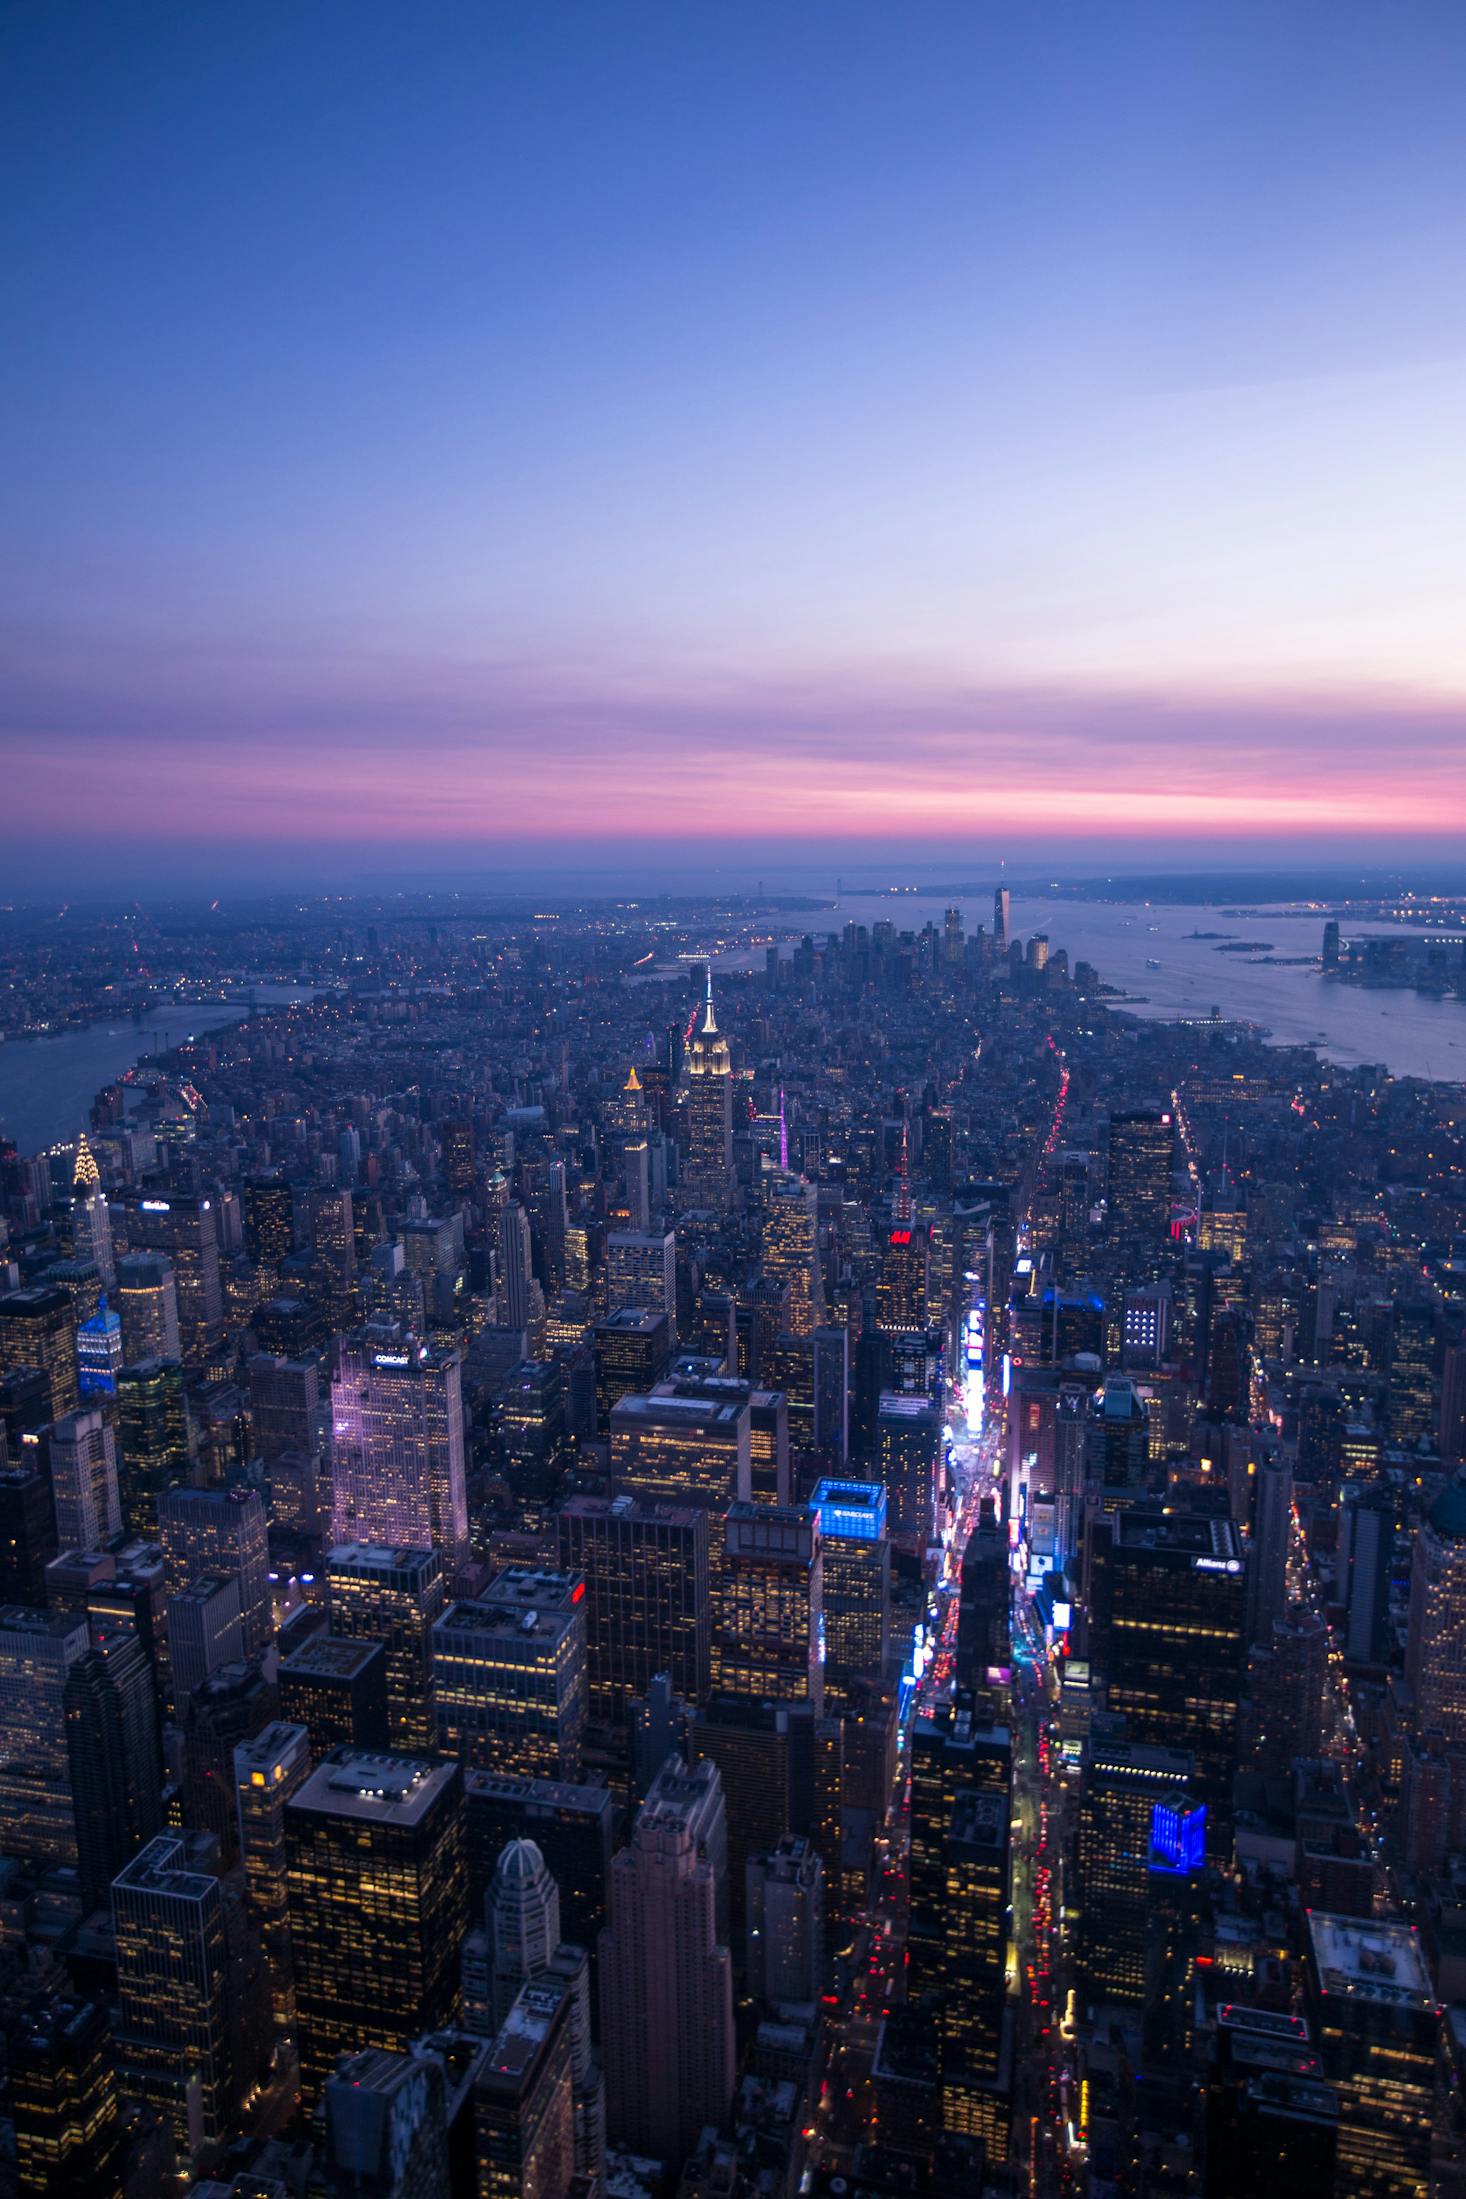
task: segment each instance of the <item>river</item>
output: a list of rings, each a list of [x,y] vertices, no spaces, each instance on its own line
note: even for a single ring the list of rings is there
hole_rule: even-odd
[[[249,1012],[245,1002],[170,1005],[149,1011],[140,1019],[107,1019],[42,1037],[10,1039],[0,1045],[0,1136],[10,1138],[25,1156],[72,1137],[85,1124],[95,1095],[137,1062],[194,1036],[238,1022]],[[311,998],[311,990],[284,986],[262,986],[255,989],[261,1003]]]
[[[1093,963],[1102,981],[1138,998],[1119,1004],[1135,1015],[1163,1020],[1206,1014],[1215,1006],[1223,1017],[1262,1024],[1279,1044],[1312,1044],[1326,1057],[1347,1066],[1377,1062],[1396,1075],[1466,1083],[1466,1003],[1454,998],[1439,999],[1409,990],[1366,989],[1323,979],[1316,966],[1276,966],[1217,949],[1234,938],[1270,942],[1279,956],[1318,956],[1325,917],[1317,911],[1254,911],[1230,916],[1216,908],[1041,898],[1014,892],[1011,910],[1011,935],[1025,939],[1041,931],[1074,962]],[[950,896],[917,894],[844,894],[827,913],[795,922],[817,933],[889,919],[903,930],[920,930],[929,919],[940,928]],[[967,929],[992,925],[992,899],[975,900],[960,901]],[[762,957],[729,956],[726,965],[748,967]],[[1191,937],[1196,932],[1224,935],[1208,939]],[[1394,930],[1376,923],[1360,930]]]

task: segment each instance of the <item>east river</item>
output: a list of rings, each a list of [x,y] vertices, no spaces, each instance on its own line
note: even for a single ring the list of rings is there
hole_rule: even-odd
[[[22,1154],[32,1154],[53,1143],[71,1139],[85,1123],[95,1095],[138,1061],[200,1034],[240,1021],[250,1011],[243,1001],[200,1004],[170,1003],[135,1020],[131,1016],[108,1019],[38,1037],[9,1039],[0,1044],[0,1135],[12,1139]],[[309,998],[308,989],[260,985],[255,992],[259,1001]]]

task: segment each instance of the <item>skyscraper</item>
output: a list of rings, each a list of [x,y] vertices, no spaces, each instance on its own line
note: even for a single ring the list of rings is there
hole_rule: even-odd
[[[789,1834],[771,1850],[749,1858],[746,1868],[746,1971],[749,1996],[774,2002],[814,2003],[823,1991],[826,1965],[823,1864],[817,1851],[806,1837]]]
[[[1175,1139],[1174,1121],[1169,1111],[1133,1110],[1114,1113],[1109,1123],[1107,1220],[1110,1236],[1117,1243],[1140,1250],[1158,1251],[1169,1236]]]
[[[456,1988],[458,1946],[466,1919],[462,1842],[462,1774],[458,1764],[341,1749],[324,1760],[284,1805],[289,1864],[289,1920],[299,2016],[303,2089],[308,2099],[317,2098],[340,2053],[367,2045],[398,2049],[449,2014]]]
[[[78,1863],[66,1710],[66,1690],[72,1668],[89,1653],[90,1639],[86,1619],[75,1614],[13,1606],[0,1611],[0,1850],[45,1868]]]
[[[135,1364],[150,1360],[177,1361],[182,1358],[176,1285],[171,1261],[163,1254],[140,1252],[123,1255],[116,1263],[116,1285],[112,1297],[121,1325],[124,1363]]]
[[[558,1529],[561,1564],[584,1581],[590,1715],[598,1719],[622,1723],[631,1698],[644,1696],[654,1676],[666,1673],[678,1695],[698,1699],[708,1687],[710,1640],[709,1512],[694,1506],[663,1505],[630,1497],[573,1496],[559,1509]]]
[[[154,1671],[132,1618],[102,1614],[89,1619],[90,1649],[69,1666],[64,1693],[66,1741],[78,1876],[83,1899],[89,1908],[105,1906],[112,1878],[162,1825],[162,1768]]]
[[[442,1561],[435,1550],[348,1543],[334,1546],[327,1561],[328,1595],[332,1632],[354,1641],[381,1641],[385,1646],[388,1727],[391,1748],[406,1751],[431,1749],[435,1744],[431,1674],[431,1634],[445,1601]]]
[[[995,888],[994,897],[993,940],[995,953],[1001,956],[1007,952],[1011,922],[1011,891],[1004,885],[1000,884]]]
[[[584,1581],[566,1574],[511,1572],[499,1576],[477,1599],[452,1602],[434,1626],[430,1640],[438,1749],[472,1766],[531,1776],[573,1780],[578,1776],[587,1705]]]
[[[182,1837],[159,1833],[121,1872],[112,1887],[118,1992],[116,2051],[123,2082],[159,2113],[171,2129],[180,2157],[186,2161],[230,2135],[244,2074],[236,2066],[229,2003],[229,1959],[222,1883]]]
[[[169,1584],[179,1590],[203,1574],[225,1574],[237,1580],[245,1655],[251,1655],[265,1646],[274,1634],[269,1575],[268,1521],[259,1490],[243,1485],[197,1489],[177,1484],[165,1491],[158,1501],[158,1532],[167,1560]]]
[[[725,1540],[715,1579],[711,1661],[714,1692],[759,1700],[810,1701],[818,1712],[823,1704],[822,1550],[818,1516],[808,1508],[742,1503],[730,1506],[725,1518]]]
[[[1132,1741],[1187,1752],[1193,1759],[1192,1793],[1207,1806],[1210,1852],[1228,1853],[1246,1627],[1246,1571],[1236,1528],[1230,1520],[1138,1509],[1094,1520],[1091,1529],[1091,1664],[1110,1711],[1124,1717]]]
[[[272,1520],[279,1526],[311,1538],[320,1532],[322,1523],[325,1446],[328,1439],[329,1401],[322,1387],[320,1362],[313,1354],[295,1360],[268,1353],[255,1353],[247,1361],[246,1374],[254,1445],[265,1469]]]
[[[1417,1536],[1412,1561],[1405,1672],[1419,1729],[1439,1733],[1448,1745],[1466,1745],[1466,1481],[1458,1477],[1439,1495]]]
[[[445,2073],[437,2059],[428,2052],[396,2053],[378,2047],[347,2054],[324,2084],[324,2166],[332,2176],[332,2189],[359,2199],[446,2199],[454,2188],[448,2127]]]
[[[727,1040],[718,1031],[713,1007],[711,970],[709,966],[705,1011],[687,1053],[687,1155],[681,1186],[683,1206],[724,1212],[732,1205],[733,1185],[731,1060]]]
[[[719,1402],[677,1395],[625,1395],[611,1414],[610,1473],[612,1494],[677,1505],[696,1504],[721,1517],[731,1502],[751,1500],[751,1415],[747,1401]]]
[[[151,1540],[158,1532],[158,1499],[172,1483],[185,1477],[190,1466],[181,1369],[176,1363],[155,1358],[122,1368],[119,1373],[117,1394],[118,1418],[119,1481],[124,1523],[129,1533]]]
[[[503,2023],[521,1987],[539,1977],[549,1967],[561,1939],[560,1894],[537,1845],[530,1839],[517,1839],[507,1844],[501,1853],[485,1901],[488,1984],[488,2027],[493,2032]]]
[[[48,1418],[54,1420],[76,1408],[79,1398],[73,1301],[68,1291],[59,1287],[37,1286],[0,1294],[0,1376],[33,1367],[43,1375],[48,1388]]]
[[[1128,1741],[1118,1721],[1110,1721],[1111,1730],[1095,1734],[1087,1750],[1081,1787],[1075,1873],[1079,1960],[1086,1987],[1098,2000],[1141,2006],[1145,1990],[1151,1820],[1157,1806],[1188,1792],[1194,1767],[1189,1753]]]
[[[332,1385],[332,1535],[335,1542],[361,1541],[440,1550],[454,1564],[467,1549],[468,1531],[460,1361],[456,1350],[431,1347],[389,1326],[343,1339]]]
[[[83,1131],[78,1138],[75,1164],[71,1220],[75,1259],[96,1268],[104,1291],[111,1291],[115,1281],[115,1267],[109,1209],[96,1162]]]
[[[823,1294],[818,1253],[816,1187],[801,1177],[782,1171],[770,1177],[765,1190],[766,1208],[762,1232],[762,1259],[765,1275],[788,1290],[788,1332],[799,1337],[809,1336],[823,1318]]]
[[[1337,2191],[1358,2199],[1414,2199],[1432,2188],[1432,2134],[1437,2119],[1440,2012],[1415,1930],[1385,1919],[1336,1916],[1312,1909],[1306,1916],[1306,1944],[1315,2028],[1326,2079],[1339,2096]]]
[[[669,2163],[681,2163],[691,2151],[705,2123],[721,2126],[732,2101],[735,2067],[730,1957],[716,1935],[717,1894],[714,1866],[699,1841],[697,1817],[718,1784],[717,1768],[705,1759],[690,1773],[673,1757],[638,1812],[631,1839],[611,1866],[610,1920],[600,1943],[601,2031],[605,2054],[609,2130],[615,2142]],[[690,1778],[698,1784],[696,1802],[675,1791]]]
[[[825,1697],[841,1704],[857,1681],[883,1678],[888,1654],[890,1587],[890,1546],[886,1531],[886,1492],[881,1485],[825,1479],[813,1491],[812,1508],[819,1519],[823,1554],[822,1595],[825,1641]]]
[[[46,2195],[46,2199],[121,2199],[123,2186],[117,2092],[107,2017],[98,2001],[39,1995],[12,2026],[8,2043],[8,2076],[18,2189],[24,2195]]]
[[[239,1840],[249,1906],[259,1934],[269,1974],[272,2008],[277,2030],[292,2033],[295,2021],[294,1980],[290,1946],[285,1806],[312,1770],[310,1736],[303,1725],[274,1721],[234,1751],[234,1771]]]
[[[173,1266],[183,1353],[188,1361],[203,1360],[223,1332],[224,1312],[215,1204],[207,1195],[168,1194],[130,1199],[120,1211],[129,1252],[145,1251],[167,1255]]]
[[[606,1305],[611,1312],[624,1308],[647,1308],[666,1315],[671,1332],[676,1333],[676,1241],[673,1233],[618,1229],[608,1234],[606,1256]]]
[[[478,2079],[475,2098],[479,2199],[555,2199],[569,2190],[576,2170],[575,2125],[571,2041],[572,2000],[566,1980],[551,1976],[521,1987],[493,2040]]]
[[[114,1432],[100,1405],[79,1407],[53,1422],[47,1433],[46,1444],[59,1546],[64,1549],[97,1550],[123,1532]]]

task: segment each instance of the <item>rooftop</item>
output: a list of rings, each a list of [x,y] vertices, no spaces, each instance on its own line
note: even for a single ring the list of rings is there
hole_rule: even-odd
[[[1411,1927],[1376,1919],[1362,1919],[1309,1910],[1307,1919],[1315,1962],[1323,1990],[1391,2007],[1434,2008],[1435,2000],[1417,1932]]]
[[[458,1765],[402,1755],[340,1747],[324,1759],[291,1800],[290,1808],[363,1821],[409,1827],[420,1823],[458,1773]]]
[[[349,1680],[383,1654],[383,1645],[378,1641],[367,1639],[345,1639],[321,1634],[315,1636],[281,1661],[281,1673]]]

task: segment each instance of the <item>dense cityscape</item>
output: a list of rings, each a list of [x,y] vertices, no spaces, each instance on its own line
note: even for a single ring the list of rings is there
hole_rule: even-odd
[[[237,1021],[138,1061],[43,1151],[0,1147],[0,1981],[5,2061],[0,2179],[19,2194],[235,2199],[1107,2194],[1449,2195],[1462,2189],[1459,2083],[1466,2045],[1466,1241],[1460,1089],[1336,1065],[1227,1021],[1138,1021],[998,886],[978,913],[802,933],[748,905],[592,903],[497,915],[444,898],[247,911],[220,946],[211,914],[113,920],[119,988],[144,958],[174,994],[237,998]],[[53,983],[44,923],[9,959],[18,991]]]

